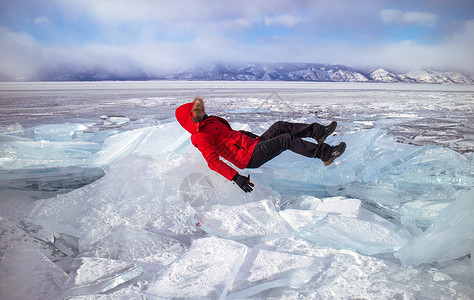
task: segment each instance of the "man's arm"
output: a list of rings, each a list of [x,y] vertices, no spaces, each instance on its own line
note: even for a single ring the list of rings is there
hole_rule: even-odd
[[[239,173],[228,165],[222,161],[218,155],[216,154],[216,150],[214,145],[210,143],[203,138],[199,136],[192,136],[192,142],[195,147],[199,150],[208,164],[209,168],[217,172],[226,178],[230,181],[232,181],[234,177]]]

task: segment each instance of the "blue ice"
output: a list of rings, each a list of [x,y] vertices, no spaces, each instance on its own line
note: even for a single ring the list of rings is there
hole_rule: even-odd
[[[337,282],[344,282],[351,273],[340,268],[354,260],[361,275],[370,268],[378,269],[381,282],[397,282],[380,287],[399,295],[397,284],[408,289],[429,284],[436,293],[449,296],[457,293],[446,277],[397,265],[380,257],[387,257],[404,265],[414,266],[426,263],[445,263],[471,254],[474,239],[472,189],[474,182],[472,157],[439,147],[401,144],[385,131],[377,128],[329,138],[328,143],[347,142],[347,152],[327,168],[319,160],[311,160],[287,152],[257,170],[246,170],[256,185],[254,192],[246,195],[234,184],[209,169],[199,152],[191,145],[188,134],[176,122],[101,135],[103,140],[72,124],[36,128],[35,137],[19,134],[2,144],[2,177],[0,181],[3,186],[30,178],[34,167],[58,182],[65,170],[77,168],[89,175],[90,170],[103,170],[94,182],[55,197],[36,201],[29,211],[28,218],[39,238],[61,249],[76,260],[67,276],[68,285],[63,295],[86,296],[98,293],[169,298],[176,297],[237,298],[269,295],[274,291],[285,292],[290,298],[293,292],[300,289],[309,295],[323,295],[329,285],[334,292],[338,290]],[[44,274],[66,283],[65,274],[39,254],[30,259],[47,261]],[[115,268],[77,282],[77,277],[110,262]],[[10,267],[8,261],[1,260],[0,272]],[[41,143],[47,145],[48,151],[36,151]],[[16,277],[28,272],[27,268],[19,268]],[[362,277],[360,287],[371,281]],[[7,237],[6,243],[13,243],[14,238]],[[471,291],[467,286],[464,293]]]

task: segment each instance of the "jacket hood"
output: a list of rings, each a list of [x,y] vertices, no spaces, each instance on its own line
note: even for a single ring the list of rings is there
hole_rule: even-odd
[[[176,109],[175,114],[176,118],[181,126],[191,134],[196,134],[199,130],[199,122],[193,122],[192,117],[193,117],[192,110],[194,104],[192,101],[191,103],[187,103],[180,106]]]

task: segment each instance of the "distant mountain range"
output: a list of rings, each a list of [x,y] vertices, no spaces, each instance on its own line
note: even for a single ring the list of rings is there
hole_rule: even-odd
[[[252,64],[240,65],[216,64],[206,68],[200,67],[187,69],[164,77],[161,79],[176,80],[222,80],[245,81],[306,81],[329,82],[383,82],[390,83],[397,82],[420,83],[433,83],[440,84],[444,83],[459,84],[473,84],[474,80],[458,72],[437,72],[428,70],[418,71],[414,71],[404,74],[397,74],[381,68],[368,71],[362,71],[350,67],[339,65],[307,64],[287,63],[275,64],[253,63]]]
[[[115,74],[100,70],[77,73],[66,72],[51,74],[43,80],[57,80],[61,81],[88,80],[196,80],[209,81],[213,80],[222,81],[299,81],[322,82],[379,82],[392,83],[397,82],[443,84],[474,84],[474,79],[458,72],[440,72],[428,70],[413,71],[403,74],[398,74],[381,68],[364,71],[341,65],[331,65],[308,63],[264,63],[232,64],[218,63],[204,67],[195,67],[168,74],[149,74],[142,72],[137,72],[126,74]]]

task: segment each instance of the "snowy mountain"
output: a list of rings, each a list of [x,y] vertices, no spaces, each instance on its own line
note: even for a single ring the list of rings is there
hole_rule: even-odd
[[[374,81],[381,82],[385,82],[389,83],[394,82],[408,81],[410,82],[408,78],[402,78],[401,76],[383,69],[379,68],[369,74],[369,78],[373,80]]]
[[[310,63],[217,63],[205,65],[194,66],[175,72],[166,74],[157,72],[152,73],[137,69],[121,73],[101,68],[89,69],[80,71],[64,69],[56,70],[50,70],[34,80],[41,81],[113,81],[130,80],[134,81],[153,80],[228,81],[298,81],[321,82],[383,82],[387,83],[404,82],[410,83],[457,84],[474,84],[474,79],[457,72],[439,72],[428,70],[411,71],[405,74],[399,74],[380,68],[367,71],[341,65],[334,65]]]
[[[414,71],[404,74],[399,74],[380,68],[370,72],[366,72],[349,67],[340,65],[329,65],[306,63],[308,64],[284,63],[279,64],[275,63],[254,63],[245,65],[231,64],[217,64],[206,67],[191,68],[167,75],[161,79],[174,80],[223,80],[246,81],[303,81],[338,82],[381,82],[392,83],[396,82],[419,83],[429,83],[442,84],[446,83],[455,84],[473,84],[474,80],[458,72],[437,72],[428,70],[418,71]]]
[[[474,82],[464,75],[460,73],[454,72],[437,72],[427,70],[429,71],[411,71],[405,75],[419,83],[434,83],[438,84],[447,83],[452,83],[471,84]]]
[[[474,81],[466,76],[458,72],[438,72],[429,70],[415,71],[411,71],[405,74],[396,74],[381,68],[371,72],[368,77],[372,80],[379,82],[401,82],[418,83],[441,84],[449,83],[450,84],[470,84],[474,83]]]
[[[166,79],[173,80],[227,80],[250,81],[260,80],[263,81],[273,81],[277,80],[284,81],[322,81],[327,82],[331,81],[338,82],[361,82],[370,81],[370,79],[360,71],[345,66],[335,65],[309,64],[297,64],[287,63],[275,64],[254,63],[246,65],[226,64],[218,64],[205,68],[201,67],[188,69],[166,76]]]

